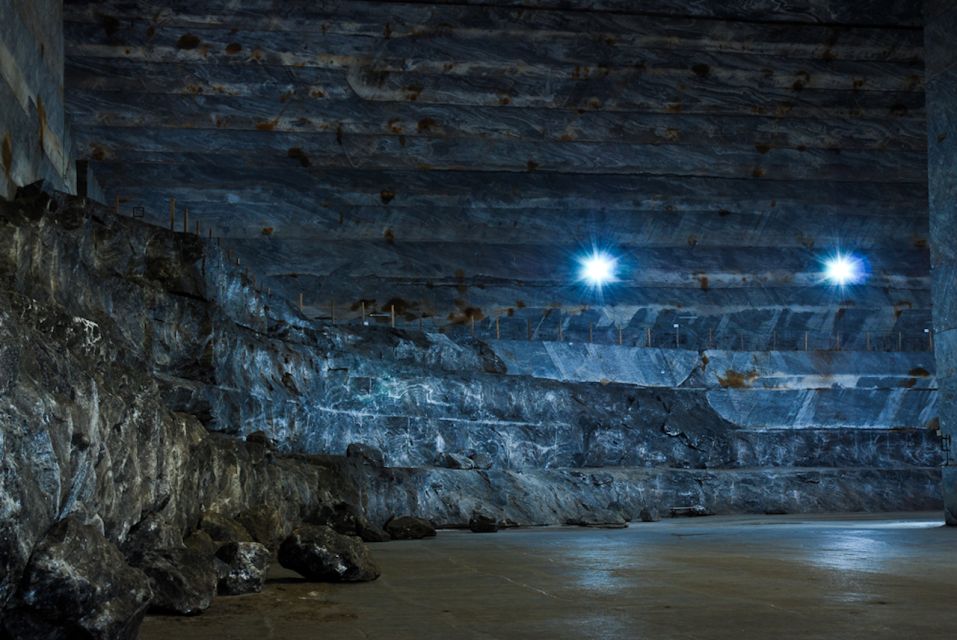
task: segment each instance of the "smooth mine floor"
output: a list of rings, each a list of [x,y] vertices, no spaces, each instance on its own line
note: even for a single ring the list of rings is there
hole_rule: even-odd
[[[543,528],[484,534],[444,531],[431,540],[370,545],[383,574],[374,584],[338,585],[307,583],[278,567],[262,594],[218,599],[206,613],[194,618],[148,617],[141,630],[143,639],[400,639],[635,638],[647,639],[740,638],[951,638],[957,625],[957,528],[944,528],[939,513],[878,516],[821,517],[817,516],[716,517],[634,524],[626,530]]]

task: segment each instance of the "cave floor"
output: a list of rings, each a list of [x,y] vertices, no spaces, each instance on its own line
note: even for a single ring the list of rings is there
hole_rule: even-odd
[[[695,638],[945,638],[957,628],[957,528],[943,528],[940,513],[837,516],[750,516],[666,519],[657,523],[634,523],[627,529],[537,528],[486,534],[441,530],[436,539],[369,545],[384,574],[377,582],[345,586],[307,583],[277,565],[262,594],[218,599],[205,614],[192,618],[149,616],[142,627],[141,639],[307,639],[594,638],[690,639]]]

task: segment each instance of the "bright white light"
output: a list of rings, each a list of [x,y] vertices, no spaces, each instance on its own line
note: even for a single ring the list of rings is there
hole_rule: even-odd
[[[617,260],[609,255],[600,251],[596,251],[588,256],[580,259],[580,279],[586,282],[593,287],[600,288],[605,284],[614,281],[616,277]]]
[[[833,257],[825,260],[824,278],[832,284],[839,286],[843,286],[856,283],[862,280],[864,276],[864,268],[861,260],[851,255],[846,255],[838,254]]]

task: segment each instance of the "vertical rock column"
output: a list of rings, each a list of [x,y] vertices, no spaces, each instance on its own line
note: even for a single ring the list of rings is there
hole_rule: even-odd
[[[957,429],[957,56],[957,4],[950,0],[925,0],[926,103],[928,118],[928,174],[932,273],[933,317],[941,425],[941,431],[949,450],[943,473],[943,490],[947,524],[957,526],[957,449],[953,442]]]

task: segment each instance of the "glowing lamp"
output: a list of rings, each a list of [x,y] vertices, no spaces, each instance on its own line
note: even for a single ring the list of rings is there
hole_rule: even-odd
[[[859,258],[852,255],[847,255],[838,253],[832,257],[825,260],[823,276],[825,280],[834,285],[839,286],[843,286],[860,282],[865,278],[865,267],[863,261]]]
[[[601,251],[594,251],[593,253],[579,260],[580,266],[580,271],[579,278],[594,288],[599,288],[608,283],[616,280],[617,259]]]

